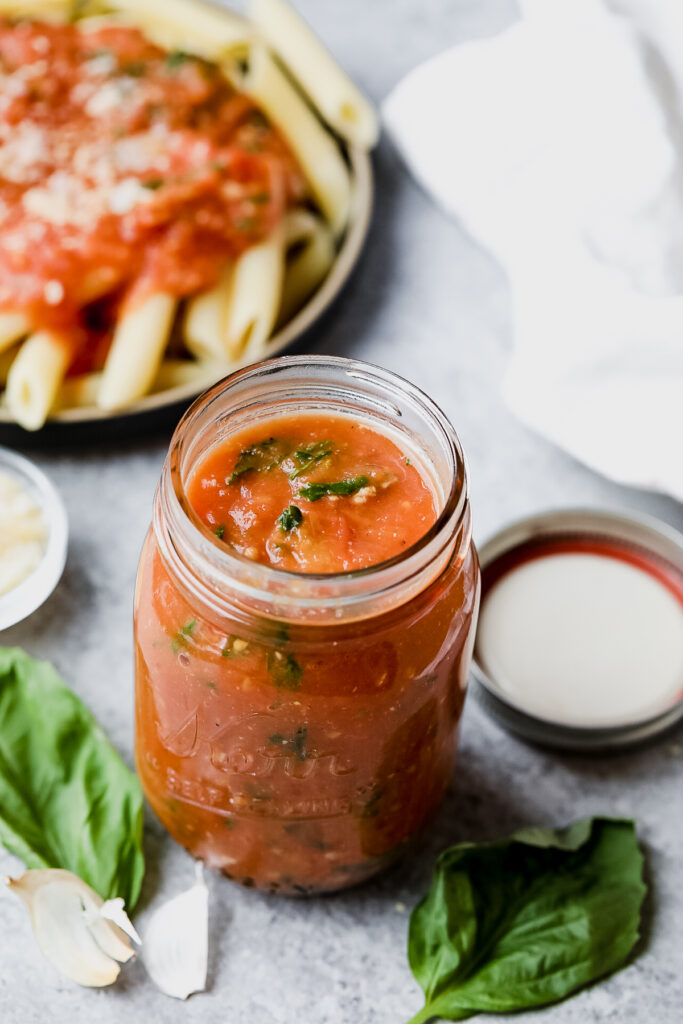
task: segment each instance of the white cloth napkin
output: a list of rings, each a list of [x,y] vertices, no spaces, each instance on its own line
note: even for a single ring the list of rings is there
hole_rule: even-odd
[[[521,0],[522,20],[494,38],[461,44],[415,68],[392,92],[383,105],[385,125],[419,182],[495,255],[509,275],[513,297],[515,336],[513,356],[504,383],[505,400],[519,418],[596,470],[620,482],[665,491],[683,500],[683,2],[676,0],[564,0]]]

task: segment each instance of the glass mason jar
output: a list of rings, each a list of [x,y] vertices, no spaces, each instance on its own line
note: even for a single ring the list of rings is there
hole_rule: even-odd
[[[336,890],[362,881],[395,859],[438,807],[451,777],[479,601],[479,567],[472,540],[466,469],[459,441],[444,414],[412,384],[382,369],[344,358],[297,356],[268,361],[237,372],[199,398],[180,421],[172,440],[155,500],[153,522],[143,548],[136,590],[136,758],[146,797],[169,833],[195,856],[242,884],[290,894]],[[431,478],[440,511],[435,524],[417,543],[394,558],[361,570],[314,576],[253,562],[222,546],[189,505],[185,487],[194,468],[213,445],[246,425],[296,411],[351,416],[392,437]]]

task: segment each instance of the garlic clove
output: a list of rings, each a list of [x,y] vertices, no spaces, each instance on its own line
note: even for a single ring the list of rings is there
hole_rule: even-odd
[[[125,962],[135,955],[126,933],[117,925],[99,914],[104,902],[86,883],[70,872],[59,869],[28,870],[18,879],[5,879],[6,883],[21,899],[27,907],[36,939],[42,953],[60,972],[79,984],[88,987],[102,987],[114,983],[120,971],[119,961]]]
[[[191,993],[205,990],[208,962],[208,891],[203,878],[202,865],[197,863],[197,880],[193,887],[168,901],[154,912],[144,933],[144,944],[142,948],[143,961],[153,981],[166,995],[185,1000]]]

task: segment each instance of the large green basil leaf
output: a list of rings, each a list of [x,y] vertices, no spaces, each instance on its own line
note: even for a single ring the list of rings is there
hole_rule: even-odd
[[[87,708],[62,682],[51,665],[33,660],[18,648],[0,648],[0,842],[30,868],[64,868],[77,874],[104,898],[122,896],[131,910],[138,897],[144,872],[142,848],[142,794],[138,779],[124,764]]]
[[[414,910],[410,922],[408,952],[410,966],[425,994],[426,1005],[409,1024],[420,1024],[433,1018],[463,1020],[478,1012],[516,1011],[557,1001],[621,965],[637,941],[640,909],[646,890],[642,877],[642,859],[632,821],[595,818],[579,821],[563,830],[530,829],[494,843],[457,845],[444,851],[438,859],[429,893]]]

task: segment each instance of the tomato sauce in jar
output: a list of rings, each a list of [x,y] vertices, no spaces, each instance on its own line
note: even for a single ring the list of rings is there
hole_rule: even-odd
[[[295,357],[266,363],[235,374],[195,403],[176,431],[157,496],[154,521],[143,550],[136,597],[136,743],[138,767],[147,798],[170,833],[196,856],[243,884],[286,893],[329,891],[362,881],[393,860],[437,809],[451,776],[479,600],[479,572],[471,532],[464,462],[452,428],[437,408],[414,387],[386,372],[344,359]]]

